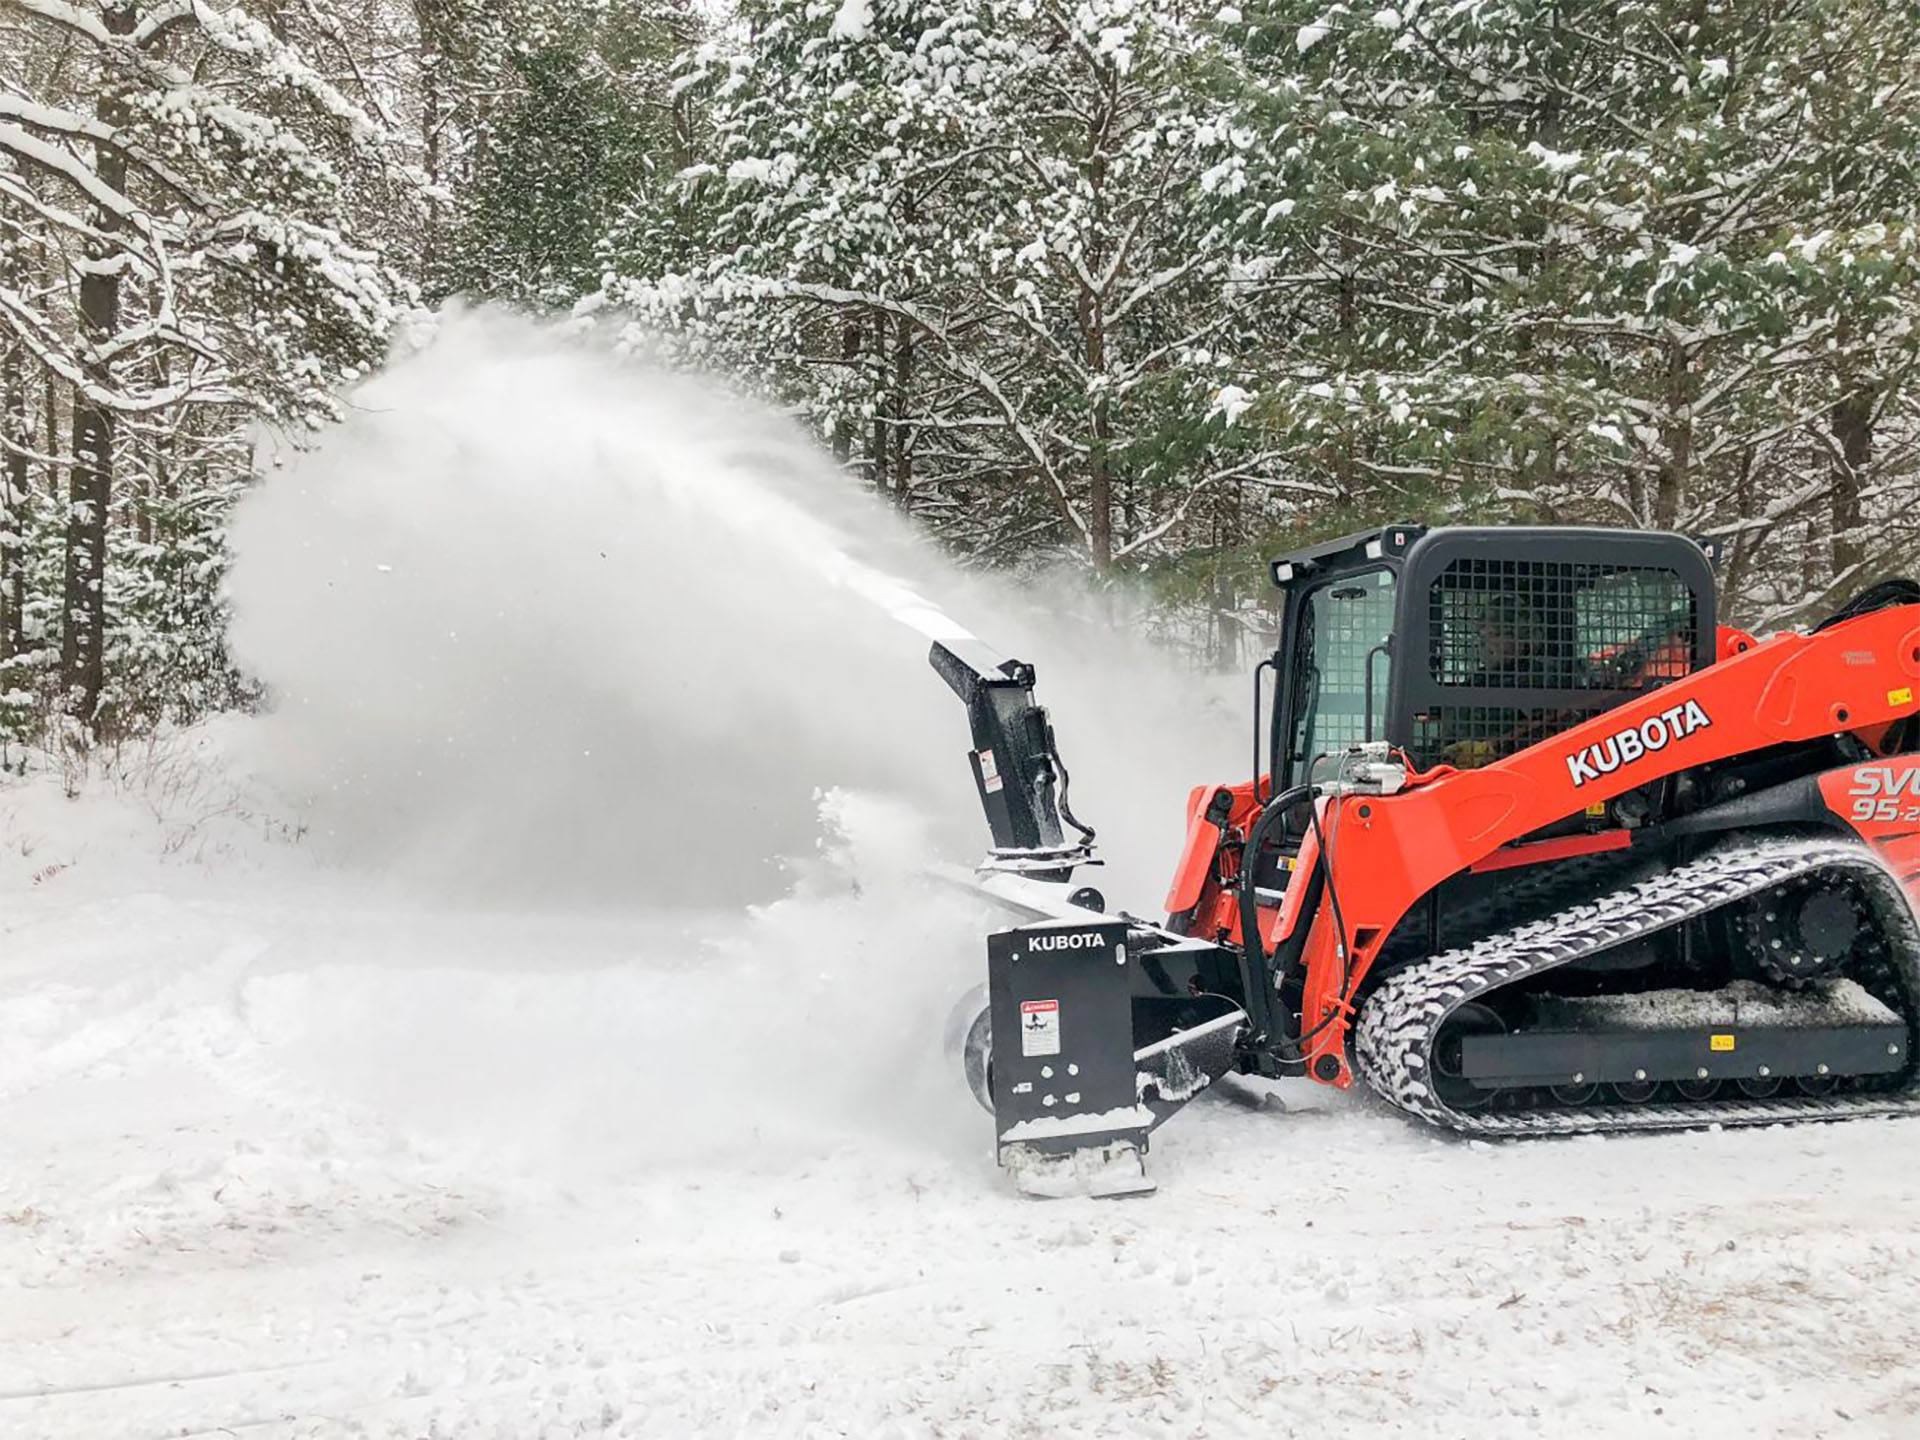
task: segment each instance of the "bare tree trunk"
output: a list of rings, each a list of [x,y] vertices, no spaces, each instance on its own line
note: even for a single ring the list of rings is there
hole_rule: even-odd
[[[31,501],[31,479],[26,451],[32,445],[32,426],[28,403],[23,348],[15,344],[6,353],[4,393],[5,427],[10,446],[0,480],[0,660],[10,660],[24,652],[26,542]]]
[[[1735,534],[1724,569],[1721,587],[1721,615],[1731,623],[1740,612],[1755,542],[1752,532],[1743,528]],[[1758,509],[1753,473],[1754,453],[1750,446],[1742,450],[1736,484],[1736,516],[1743,521],[1754,518]]]
[[[673,147],[677,172],[684,172],[697,162],[695,116],[691,92],[683,91],[672,102]],[[699,238],[696,226],[697,208],[691,188],[676,185],[673,191],[675,247],[674,258],[683,263],[690,261],[695,253]]]
[[[882,494],[887,492],[890,467],[888,458],[889,436],[889,378],[887,372],[887,316],[876,309],[870,316],[874,337],[870,364],[867,368],[874,408],[869,430],[870,457],[869,478],[876,491]]]
[[[1104,295],[1082,282],[1080,288],[1077,317],[1084,348],[1083,354],[1089,381],[1097,386],[1091,413],[1087,534],[1090,556],[1095,573],[1105,575],[1112,570],[1114,546],[1114,501],[1111,452],[1112,430],[1111,396],[1107,387],[1108,343]],[[1098,76],[1099,94],[1089,113],[1087,178],[1090,195],[1086,275],[1102,275],[1106,271],[1108,223],[1105,189],[1108,145],[1117,110],[1116,75],[1104,71]]]
[[[156,537],[155,516],[167,467],[167,451],[170,445],[169,428],[176,418],[171,412],[160,412],[150,418],[151,430],[146,434],[145,461],[128,479],[139,488],[133,515],[135,532],[142,545],[151,545]],[[158,385],[164,390],[171,380],[171,356],[163,351],[156,361]],[[152,305],[153,318],[159,318],[159,302],[156,296]]]
[[[1089,465],[1089,546],[1095,573],[1106,574],[1112,569],[1114,544],[1113,521],[1113,492],[1110,450],[1112,430],[1109,396],[1103,387],[1096,397],[1093,407]],[[1082,296],[1082,320],[1087,368],[1091,375],[1103,376],[1106,364],[1106,340],[1103,314],[1097,298],[1089,293]]]
[[[1830,577],[1824,573],[1827,551],[1821,532],[1822,515],[1817,507],[1809,507],[1805,524],[1805,542],[1801,552],[1801,595],[1798,603],[1804,603],[1824,590]]]
[[[76,393],[74,405],[74,455],[70,475],[62,613],[61,683],[67,694],[70,713],[91,725],[104,685],[104,578],[108,508],[111,501],[114,433],[112,413]],[[97,303],[81,307],[89,330],[97,330],[100,316],[113,314]],[[89,381],[100,381],[107,367],[89,364],[85,372]]]
[[[138,489],[138,500],[134,507],[134,528],[137,539],[144,545],[151,545],[155,539],[154,514],[156,509],[158,477],[163,472],[165,463],[160,447],[162,442],[156,439],[147,451],[147,465],[137,470],[132,478]]]
[[[45,378],[43,407],[45,438],[45,453],[49,458],[46,468],[46,484],[49,499],[57,504],[61,493],[61,468],[57,460],[61,450],[59,428],[59,388],[52,372],[48,371]]]
[[[893,440],[893,468],[892,493],[897,504],[905,507],[911,492],[913,463],[906,420],[911,413],[911,389],[914,367],[913,332],[904,318],[898,322],[898,335],[894,356],[894,411],[898,421]]]
[[[1111,460],[1112,422],[1109,391],[1101,384],[1092,407],[1089,451],[1088,542],[1094,572],[1104,575],[1112,569],[1114,545],[1114,499]],[[1082,285],[1078,303],[1078,321],[1084,345],[1083,353],[1088,375],[1095,380],[1105,379],[1107,362],[1107,340],[1104,309],[1101,296]],[[1096,164],[1095,175],[1101,174],[1101,167]]]
[[[414,15],[420,46],[421,122],[425,151],[425,174],[436,192],[442,187],[444,156],[442,133],[446,117],[442,70],[447,58],[440,42],[440,26],[433,11],[437,0],[416,0]],[[441,203],[436,193],[429,193],[426,200],[425,232],[422,239],[421,266],[429,287],[441,278],[436,273],[440,259],[443,218]]]
[[[841,358],[844,365],[850,372],[858,361],[862,346],[862,329],[857,316],[844,322],[841,334]],[[844,465],[850,461],[852,449],[852,425],[844,418],[836,418],[832,439],[832,449],[837,461]]]
[[[1690,358],[1684,345],[1675,338],[1667,343],[1667,369],[1665,393],[1666,422],[1664,426],[1665,455],[1658,471],[1652,520],[1657,529],[1671,529],[1677,524],[1686,491],[1686,480],[1693,461],[1693,429],[1690,410],[1691,390]]]
[[[1341,336],[1340,361],[1343,368],[1353,363],[1358,294],[1357,264],[1351,239],[1343,235],[1336,241],[1339,257],[1335,297],[1337,333]],[[1339,499],[1343,502],[1353,499],[1356,493],[1357,439],[1352,421],[1343,421],[1328,441],[1327,460]]]
[[[1234,670],[1239,668],[1241,633],[1237,618],[1237,577],[1233,567],[1221,565],[1216,559],[1211,612],[1213,634],[1210,661],[1215,670]]]
[[[117,330],[120,302],[119,271],[92,264],[84,270],[78,287],[84,387],[74,391],[73,452],[66,531],[61,678],[71,713],[90,727],[96,720],[104,682],[106,544],[113,483],[115,417],[102,396],[113,387],[113,366],[104,349]],[[124,154],[110,144],[95,142],[96,170],[104,185],[124,191],[128,166]],[[97,100],[96,114],[103,126],[116,131],[127,122],[126,104],[109,85]],[[137,14],[131,5],[108,7],[102,15],[108,32],[125,36],[133,31]],[[108,236],[122,225],[117,215],[103,208],[93,217],[96,227]],[[95,245],[88,252],[93,259],[106,260],[107,248]]]
[[[1831,433],[1838,449],[1831,462],[1832,482],[1830,501],[1832,532],[1830,539],[1832,569],[1837,578],[1860,564],[1866,555],[1860,531],[1863,520],[1862,497],[1863,484],[1871,453],[1874,392],[1869,386],[1857,386],[1833,407],[1830,417]]]

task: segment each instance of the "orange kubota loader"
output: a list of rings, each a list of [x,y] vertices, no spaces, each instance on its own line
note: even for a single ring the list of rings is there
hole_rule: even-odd
[[[1119,1193],[1151,1188],[1141,1164],[1150,1130],[1226,1071],[1369,1088],[1416,1119],[1474,1136],[1534,1136],[1888,1115],[1920,1109],[1913,1050],[1920,1007],[1920,934],[1909,901],[1920,872],[1920,585],[1894,580],[1868,589],[1811,631],[1760,639],[1717,623],[1711,553],[1682,535],[1616,530],[1391,526],[1297,552],[1271,565],[1283,599],[1279,648],[1255,670],[1254,779],[1195,788],[1162,924],[1114,911],[1073,876],[1095,853],[1067,800],[1068,779],[1029,667],[960,641],[934,645],[932,663],[969,708],[972,770],[994,840],[980,881],[1024,921],[989,938],[986,1000],[964,1032],[966,1074],[996,1122],[999,1157],[1028,1191]]]

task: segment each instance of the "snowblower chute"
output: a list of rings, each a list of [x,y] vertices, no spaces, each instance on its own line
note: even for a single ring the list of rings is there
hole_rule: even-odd
[[[1033,701],[1034,670],[1023,661],[995,659],[977,641],[935,641],[929,662],[967,706],[973,742],[969,760],[993,841],[988,863],[998,870],[1049,879],[1067,879],[1075,865],[1091,862],[1095,832],[1074,820],[1068,800],[1069,777],[1058,757],[1046,711]],[[1079,837],[1069,843],[1062,830],[1063,818]]]
[[[1911,900],[1920,890],[1920,585],[1895,579],[1868,588],[1810,631],[1759,638],[1717,622],[1712,548],[1682,535],[1622,530],[1390,526],[1307,548],[1272,562],[1282,618],[1265,727],[1255,711],[1257,777],[1194,789],[1162,926],[1107,912],[1096,891],[1071,889],[1074,868],[1093,861],[1091,831],[1063,840],[1066,776],[1029,667],[934,647],[933,663],[969,706],[976,778],[995,842],[977,883],[1028,921],[989,940],[989,1003],[968,1032],[967,1074],[996,1117],[1002,1159],[1029,1188],[1137,1189],[1146,1130],[1227,1070],[1348,1088],[1357,1076],[1412,1118],[1489,1138],[1920,1114],[1920,935]]]

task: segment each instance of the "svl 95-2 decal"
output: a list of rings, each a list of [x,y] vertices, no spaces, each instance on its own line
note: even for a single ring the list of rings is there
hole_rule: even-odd
[[[1920,823],[1920,767],[1861,766],[1854,770],[1847,790],[1850,820],[1861,821]]]

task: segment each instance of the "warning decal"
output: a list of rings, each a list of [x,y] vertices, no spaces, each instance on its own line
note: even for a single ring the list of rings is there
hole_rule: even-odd
[[[988,793],[997,792],[1003,788],[1003,779],[999,776],[993,752],[990,748],[977,752],[980,765],[980,771],[983,788]]]
[[[1050,1056],[1060,1054],[1059,1003],[1057,999],[1021,1001],[1021,1043],[1023,1056]]]

